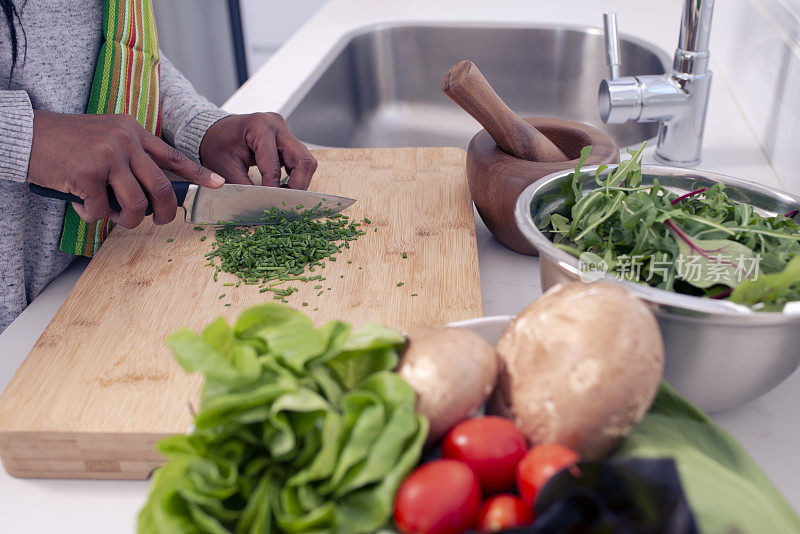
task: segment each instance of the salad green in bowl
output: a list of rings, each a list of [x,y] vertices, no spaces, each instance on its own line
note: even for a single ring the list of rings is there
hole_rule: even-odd
[[[641,165],[641,148],[618,166],[582,167],[553,174],[529,186],[518,198],[514,216],[521,231],[540,252],[540,274],[543,290],[566,280],[611,280],[624,285],[649,304],[661,326],[666,352],[666,378],[682,394],[707,412],[733,408],[760,396],[782,382],[800,363],[800,315],[795,301],[800,284],[800,236],[796,218],[800,198],[770,187],[719,174],[664,166]]]
[[[537,226],[559,248],[584,261],[591,260],[619,278],[682,294],[727,300],[749,306],[755,310],[781,311],[786,303],[800,300],[800,225],[792,219],[798,214],[798,208],[791,208],[784,213],[762,213],[721,181],[711,182],[698,178],[687,192],[670,188],[667,181],[654,176],[651,183],[643,183],[640,159],[644,144],[628,160],[611,169],[601,166],[593,168],[594,188],[587,189],[580,170],[592,149],[586,146],[571,178],[562,189],[562,203],[557,210],[544,211],[536,219]]]

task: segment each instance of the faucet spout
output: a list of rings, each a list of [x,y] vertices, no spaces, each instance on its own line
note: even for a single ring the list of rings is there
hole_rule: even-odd
[[[681,23],[678,45],[678,49],[685,51],[698,52],[708,52],[711,22],[714,4],[714,0],[685,0]]]
[[[598,94],[598,103],[602,120],[608,123],[620,123],[632,120],[643,122],[660,121],[656,159],[666,163],[679,166],[694,166],[700,161],[707,106],[712,74],[708,67],[709,54],[708,47],[714,0],[685,0],[678,43],[671,72],[661,76],[647,75],[620,77],[612,67],[612,77],[602,80]],[[606,50],[619,50],[616,41],[616,18],[606,13],[605,20]]]

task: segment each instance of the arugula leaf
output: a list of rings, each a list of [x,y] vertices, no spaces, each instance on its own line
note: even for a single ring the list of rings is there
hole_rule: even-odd
[[[561,185],[561,198],[547,199],[553,203],[561,203],[555,211],[539,216],[538,226],[558,247],[579,258],[586,252],[603,259],[613,276],[666,290],[713,298],[726,298],[743,282],[783,271],[790,260],[800,254],[800,226],[791,219],[780,215],[765,217],[756,212],[753,207],[729,198],[722,184],[696,186],[688,193],[679,196],[654,179],[652,185],[642,186],[641,156],[644,144],[636,150],[627,150],[631,157],[612,170],[598,168],[591,178],[581,171],[591,148],[586,147],[570,179]],[[745,301],[756,309],[779,309],[786,302],[800,299],[800,284],[776,283],[776,279],[766,278],[775,285],[773,292],[756,291],[754,286],[748,283],[750,298]]]
[[[756,278],[746,281],[737,287],[731,295],[731,301],[738,303],[753,306],[759,303],[780,309],[787,301],[800,300],[800,255],[793,258],[782,271],[771,274],[763,274]]]
[[[675,235],[678,246],[679,254],[675,260],[677,275],[683,280],[696,287],[706,288],[721,284],[734,288],[751,277],[758,278],[758,264],[757,255],[751,248],[734,241],[723,239],[694,239],[683,232],[671,220],[666,223]]]

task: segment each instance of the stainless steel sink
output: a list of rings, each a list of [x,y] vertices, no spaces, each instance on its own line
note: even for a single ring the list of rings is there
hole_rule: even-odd
[[[523,116],[552,116],[576,120],[593,125],[610,134],[622,147],[656,136],[658,123],[602,124],[597,107],[597,88],[607,72],[602,31],[598,29],[560,26],[473,25],[381,25],[356,32],[337,46],[284,109],[288,124],[296,136],[312,144],[341,147],[450,146],[464,148],[481,126],[440,92],[439,86],[446,71],[459,60],[472,59],[508,105]],[[663,51],[645,42],[623,36],[621,40],[623,74],[662,74],[669,68],[669,58]]]

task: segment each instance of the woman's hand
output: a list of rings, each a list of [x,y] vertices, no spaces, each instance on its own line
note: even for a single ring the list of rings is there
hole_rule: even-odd
[[[253,184],[248,175],[248,168],[252,165],[256,165],[262,175],[262,185],[273,186],[280,186],[281,166],[285,167],[289,176],[288,187],[295,189],[306,189],[317,166],[317,162],[305,145],[292,135],[282,117],[275,113],[255,113],[246,115],[233,115],[220,119],[209,128],[200,145],[200,159],[204,166],[220,174],[230,183]]]
[[[111,220],[128,228],[136,227],[144,218],[149,199],[153,207],[153,219],[156,224],[166,224],[174,219],[177,207],[176,198],[171,185],[161,169],[165,169],[199,185],[215,188],[224,184],[224,178],[195,163],[180,152],[147,131],[130,115],[74,115],[34,110],[33,139],[27,178],[28,182],[78,196],[84,200],[83,204],[72,203],[78,215],[86,222],[93,222],[110,216]],[[111,186],[122,209],[120,212],[111,211],[107,195],[107,185]]]

